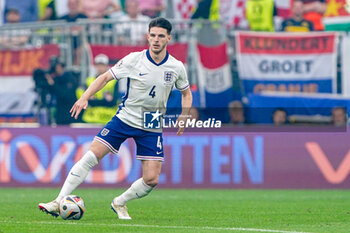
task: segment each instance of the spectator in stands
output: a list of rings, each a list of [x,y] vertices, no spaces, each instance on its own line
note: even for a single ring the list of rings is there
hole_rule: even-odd
[[[45,75],[49,85],[50,92],[56,96],[56,111],[55,115],[56,123],[60,125],[64,125],[72,123],[77,121],[71,117],[69,112],[71,107],[75,102],[77,100],[76,95],[76,90],[78,86],[78,78],[70,72],[64,70],[65,65],[63,61],[57,57],[53,57],[50,61],[51,65],[49,73]]]
[[[126,10],[126,14],[120,17],[121,24],[116,25],[117,31],[121,35],[118,39],[122,44],[137,45],[145,45],[147,42],[147,38],[148,28],[147,26],[150,20],[150,18],[146,16],[140,14],[139,5],[138,0],[128,0],[125,2]]]
[[[313,31],[313,24],[309,21],[304,19],[303,2],[302,0],[294,0],[292,9],[293,13],[292,18],[287,19],[282,22],[281,30],[287,32],[306,32]]]
[[[15,29],[11,30],[6,30],[0,31],[0,48],[5,49],[12,49],[22,47],[28,45],[28,43],[30,36],[30,30],[23,29],[19,30],[18,29]],[[9,24],[15,24],[20,22],[21,20],[21,16],[19,10],[15,8],[11,9],[7,9],[5,15],[6,23]]]
[[[87,17],[86,15],[81,12],[80,4],[81,0],[68,0],[67,4],[68,6],[68,14],[62,16],[60,19],[69,22],[74,22],[79,19],[86,19]],[[79,65],[81,60],[81,56],[82,50],[81,45],[82,43],[79,34],[82,28],[80,27],[72,27],[71,30],[72,39],[74,54],[73,59],[74,65]]]
[[[249,26],[252,31],[268,31],[272,32],[275,31],[274,18],[277,14],[277,10],[274,3],[274,0],[247,0],[246,3],[246,16]]]
[[[151,18],[155,18],[160,16],[165,7],[164,6],[164,0],[146,0],[148,1],[142,0],[138,0],[140,9],[142,14]]]
[[[229,103],[229,107],[230,123],[236,125],[243,125],[245,122],[244,109],[242,103],[239,101],[233,101]]]
[[[83,13],[81,11],[80,4],[81,0],[68,0],[67,4],[68,6],[68,13],[59,18],[62,20],[64,20],[68,22],[74,22],[79,19],[85,19],[88,17]]]
[[[285,109],[281,108],[278,108],[274,110],[272,117],[273,123],[275,126],[279,126],[284,125],[288,123],[287,117],[287,113]]]
[[[122,8],[114,1],[112,0],[83,0],[81,1],[83,13],[89,18],[93,19],[100,18],[108,18],[111,13],[118,11]]]
[[[6,0],[5,3],[5,12],[6,12],[10,9],[17,9],[19,13],[20,17],[20,22],[34,22],[38,20],[38,5],[37,0]]]
[[[16,8],[10,8],[12,9],[7,9],[5,13],[5,15],[6,23],[11,24],[20,23],[21,19],[21,16],[19,10]]]
[[[85,123],[94,123],[105,124],[115,115],[116,107],[118,103],[118,87],[117,82],[109,82],[105,87],[94,95],[89,101],[90,107],[83,112],[82,119]],[[95,60],[96,75],[92,77],[88,77],[86,80],[86,85],[85,89],[78,88],[77,92],[77,96],[79,99],[84,92],[99,75],[104,73],[109,70],[109,61],[108,57],[104,54],[100,54],[95,57],[94,62]]]
[[[304,4],[304,8],[303,6],[304,12],[304,19],[308,20],[313,23],[313,29],[316,31],[323,31],[325,28],[323,23],[322,20],[323,15],[326,11],[327,7],[326,1],[324,0],[303,0]]]
[[[333,125],[336,126],[345,126],[347,123],[347,112],[345,107],[335,107],[332,109],[332,113],[331,120]]]

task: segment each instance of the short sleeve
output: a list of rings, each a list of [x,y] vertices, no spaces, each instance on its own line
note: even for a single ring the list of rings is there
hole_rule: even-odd
[[[187,89],[188,87],[189,89],[189,83],[186,70],[183,64],[181,62],[181,65],[177,80],[176,79],[175,85],[178,90],[183,91]]]
[[[133,59],[133,53],[131,53],[120,60],[109,70],[113,77],[117,80],[118,80],[129,77],[130,75],[130,67],[132,67],[132,65],[131,63]]]

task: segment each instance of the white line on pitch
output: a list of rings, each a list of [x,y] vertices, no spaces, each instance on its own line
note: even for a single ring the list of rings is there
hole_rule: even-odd
[[[149,228],[178,229],[182,229],[205,230],[210,230],[233,231],[237,231],[258,232],[281,233],[309,233],[307,232],[291,231],[279,230],[267,229],[249,228],[245,228],[237,227],[239,228],[231,227],[214,227],[206,226],[202,227],[198,226],[171,226],[153,225],[131,224],[118,224],[92,223],[88,223],[84,222],[80,223],[76,222],[54,222],[48,221],[50,222],[42,221],[14,221],[0,220],[0,223],[24,224],[31,224],[35,223],[39,224],[68,225],[87,226],[113,226],[132,227]]]

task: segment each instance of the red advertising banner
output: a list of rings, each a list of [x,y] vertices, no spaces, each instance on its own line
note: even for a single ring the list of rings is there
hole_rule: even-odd
[[[178,136],[174,133],[164,133],[164,146],[165,160],[160,179],[159,187],[176,188],[301,188],[317,189],[322,188],[350,188],[350,159],[349,132],[254,132],[223,132],[201,133],[187,132],[182,136]],[[91,141],[99,129],[74,129],[65,127],[55,128],[6,128],[0,129],[0,186],[5,187],[13,186],[38,187],[56,187],[62,185],[68,172],[75,162],[79,160],[88,148]],[[87,176],[84,186],[105,187],[125,187],[141,176],[141,163],[135,159],[135,145],[133,140],[127,140],[119,150],[119,155],[107,155]]]
[[[111,61],[112,59],[112,63],[115,63],[127,55],[132,52],[136,52],[141,51],[145,49],[148,49],[148,46],[128,46],[122,45],[124,46],[102,45],[90,45],[90,46],[92,53],[93,58],[99,54],[104,54],[108,56]],[[186,64],[187,62],[187,53],[188,45],[183,43],[178,43],[174,44],[168,44],[167,49],[172,56]]]
[[[53,56],[58,56],[60,52],[58,45],[53,44],[49,44],[43,46],[39,48],[26,49],[18,50],[4,50],[0,51],[0,78],[11,76],[24,76],[31,77],[33,70],[37,68],[42,68],[47,69],[49,66],[49,58]]]

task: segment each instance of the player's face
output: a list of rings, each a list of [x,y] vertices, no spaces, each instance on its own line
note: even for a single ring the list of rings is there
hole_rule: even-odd
[[[151,51],[156,54],[160,54],[166,47],[171,38],[172,37],[168,34],[166,29],[159,27],[152,27],[149,32],[148,36],[147,36]]]

